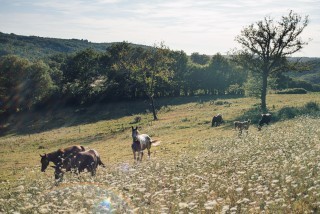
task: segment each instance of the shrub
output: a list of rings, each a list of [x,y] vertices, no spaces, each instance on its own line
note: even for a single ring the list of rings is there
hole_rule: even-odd
[[[231,103],[227,101],[222,100],[218,100],[213,103],[216,105],[231,105]]]
[[[302,88],[291,88],[289,89],[284,90],[280,91],[277,91],[276,94],[306,94],[307,92],[308,91]]]
[[[299,109],[294,107],[283,107],[285,108],[280,109],[277,114],[277,118],[278,120],[285,119],[291,119],[299,115],[300,113]]]
[[[262,111],[261,110],[260,106],[259,106],[252,108],[247,111],[240,117],[239,117],[235,119],[241,121],[245,120],[250,119],[252,123],[258,123],[259,119],[260,121]]]
[[[304,107],[305,110],[308,114],[308,112],[319,111],[320,109],[319,105],[315,102],[308,102]]]

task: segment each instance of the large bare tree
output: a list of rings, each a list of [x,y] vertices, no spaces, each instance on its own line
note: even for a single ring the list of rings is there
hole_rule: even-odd
[[[291,10],[288,15],[281,18],[280,21],[275,22],[273,18],[265,17],[264,20],[257,22],[246,27],[242,30],[240,35],[237,36],[235,40],[242,45],[242,50],[237,54],[239,61],[252,71],[254,72],[258,72],[262,75],[261,106],[262,110],[266,111],[267,107],[266,100],[268,80],[268,76],[272,73],[282,71],[287,61],[287,57],[301,50],[308,43],[302,40],[301,34],[308,24],[308,15],[303,18]]]

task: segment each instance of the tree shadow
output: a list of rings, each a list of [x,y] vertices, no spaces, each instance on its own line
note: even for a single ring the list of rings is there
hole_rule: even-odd
[[[106,104],[96,104],[91,106],[73,107],[65,107],[55,106],[51,108],[36,110],[32,110],[28,112],[19,112],[9,116],[0,118],[1,122],[0,131],[0,136],[11,134],[12,135],[24,135],[44,132],[63,127],[69,127],[93,123],[100,121],[107,120],[118,119],[127,116],[139,115],[151,112],[150,103],[146,100],[136,100],[134,101],[119,102]],[[242,96],[223,95],[225,96],[201,96],[179,97],[170,97],[155,99],[158,112],[162,107],[169,106],[175,106],[195,102],[200,104],[205,102],[241,98]],[[128,123],[128,127],[134,123]]]

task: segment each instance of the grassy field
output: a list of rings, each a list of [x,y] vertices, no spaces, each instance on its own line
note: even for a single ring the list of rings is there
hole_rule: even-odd
[[[211,213],[216,211],[230,213],[259,213],[264,211],[268,213],[309,212],[319,212],[320,177],[318,173],[320,166],[320,142],[319,118],[303,116],[286,121],[278,121],[258,132],[256,123],[251,126],[248,133],[240,134],[231,127],[235,119],[248,119],[243,117],[249,110],[258,106],[259,101],[251,98],[213,97],[190,97],[158,100],[160,107],[158,121],[152,121],[152,115],[145,110],[149,107],[145,102],[120,103],[113,105],[97,106],[85,109],[66,109],[62,111],[54,110],[48,113],[36,113],[18,116],[10,119],[11,130],[0,138],[1,153],[0,164],[0,212],[43,213],[59,212],[64,213],[94,213],[111,211],[115,213],[131,212],[138,213]],[[107,166],[105,169],[99,168],[96,178],[84,173],[79,177],[67,174],[63,182],[57,185],[53,178],[53,170],[48,170],[44,173],[40,172],[40,154],[53,151],[74,144],[96,149]],[[151,160],[144,159],[142,163],[134,164],[131,148],[131,125],[141,127],[141,132],[149,134],[153,139],[161,140],[161,145],[152,148]],[[311,101],[320,103],[320,96],[316,93],[301,95],[268,95],[267,100],[270,111],[276,112],[285,107],[300,107]],[[216,128],[211,128],[211,117],[221,112],[226,123]],[[143,118],[137,125],[132,123],[137,114]]]

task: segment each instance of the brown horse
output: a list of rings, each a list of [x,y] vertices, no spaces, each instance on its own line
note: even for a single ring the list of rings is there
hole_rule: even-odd
[[[63,159],[73,155],[77,154],[78,152],[85,151],[85,148],[82,146],[73,146],[63,149],[58,149],[58,150],[47,154],[41,155],[40,154],[41,160],[41,171],[44,173],[50,162],[52,162],[56,165],[55,166],[61,167]]]
[[[90,171],[92,176],[96,175],[96,170],[99,164],[103,167],[105,167],[105,166],[102,162],[100,156],[96,150],[92,149],[89,150],[81,152],[79,152],[76,154],[65,159],[62,164],[66,171],[73,171],[77,173],[77,174],[83,172],[86,168],[89,173]],[[61,174],[62,176],[62,172],[61,168],[57,167],[56,172]]]
[[[138,130],[138,127],[134,128],[132,126],[132,134],[133,142],[131,147],[134,155],[134,160],[141,161],[142,161],[143,154],[143,150],[147,149],[148,151],[148,157],[150,160],[150,154],[151,144],[156,142],[161,143],[156,140],[152,141],[152,139],[146,134],[140,134]],[[136,156],[136,152],[138,152],[138,156]]]
[[[223,119],[221,114],[219,114],[215,115],[212,119],[212,127],[213,127],[216,126],[214,127],[220,126],[221,123],[223,123]]]

